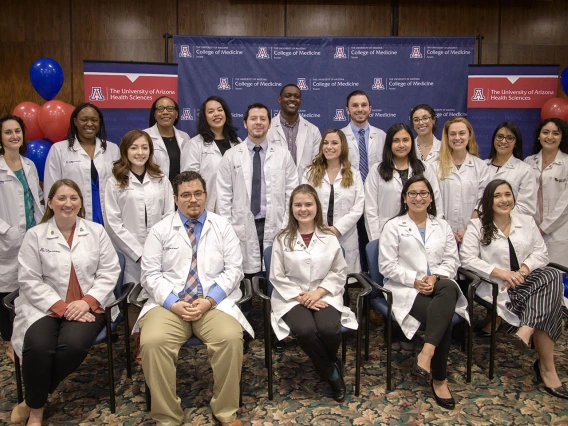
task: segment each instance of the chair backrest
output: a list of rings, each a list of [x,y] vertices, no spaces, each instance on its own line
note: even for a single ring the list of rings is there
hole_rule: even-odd
[[[383,285],[384,277],[379,271],[378,257],[379,253],[379,240],[378,239],[371,241],[367,244],[365,249],[369,270],[370,275],[372,280],[381,286]]]
[[[125,263],[125,257],[123,253],[117,252],[119,261],[120,269],[120,273],[115,286],[114,292],[115,298],[121,297],[119,296],[122,295],[124,275]]]

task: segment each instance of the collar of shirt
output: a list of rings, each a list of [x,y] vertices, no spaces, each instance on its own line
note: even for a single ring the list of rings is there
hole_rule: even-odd
[[[251,154],[253,153],[253,148],[258,144],[256,144],[248,139],[248,136],[246,139],[246,144],[248,149]],[[262,153],[266,153],[268,147],[268,143],[266,139],[259,145],[262,147]]]
[[[358,127],[351,122],[350,121],[350,125],[353,133],[357,141],[358,141],[359,137],[359,132],[361,129],[362,128]],[[364,127],[363,128],[365,131],[365,138],[366,142],[368,142],[370,133],[370,126],[368,122],[367,125]]]
[[[196,219],[197,221],[196,225],[194,229],[194,234],[196,238],[197,243],[199,243],[200,236],[206,219],[207,217],[207,212],[205,209],[200,216]],[[178,208],[178,213],[186,231],[187,233],[189,230],[189,226],[187,222],[192,219],[188,218],[180,212]]]
[[[299,124],[300,119],[299,114],[297,119],[293,125],[289,125],[287,121],[280,114],[280,122],[283,127],[286,127],[292,129],[298,126]]]

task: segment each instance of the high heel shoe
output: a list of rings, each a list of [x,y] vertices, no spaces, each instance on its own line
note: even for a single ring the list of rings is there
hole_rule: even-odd
[[[412,373],[416,376],[418,377],[426,383],[430,382],[432,380],[431,375],[431,373],[427,371],[418,365],[418,361],[416,359],[413,368]]]
[[[545,391],[554,396],[560,398],[564,399],[568,399],[568,390],[564,384],[560,386],[555,388],[551,388],[546,386],[544,386]],[[537,385],[543,381],[540,371],[540,363],[538,358],[533,365],[533,368],[535,372]]]
[[[13,409],[11,413],[11,423],[14,424],[19,424],[27,421],[30,415],[31,409],[32,408],[27,407],[23,407],[19,404],[17,404]]]
[[[435,391],[433,381],[431,381],[431,388],[435,398],[437,404],[441,407],[449,410],[453,410],[455,407],[455,401],[450,390],[450,398],[444,398],[438,397],[438,396]]]

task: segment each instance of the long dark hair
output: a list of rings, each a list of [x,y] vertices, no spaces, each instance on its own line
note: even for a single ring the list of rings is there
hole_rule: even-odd
[[[433,123],[432,133],[434,133],[437,129],[437,116],[435,110],[430,106],[426,104],[419,104],[412,109],[410,113],[410,122],[412,127],[414,125],[413,120],[413,116],[416,111],[420,109],[426,110],[431,115],[431,119]]]
[[[25,125],[23,121],[20,117],[10,114],[0,117],[0,132],[5,121],[13,120],[16,121],[19,125],[21,129],[22,133],[22,144],[19,149],[19,154],[24,155],[27,151],[27,141],[25,135]],[[4,147],[0,142],[0,155],[4,155],[5,151]],[[1,142],[1,137],[0,140]]]
[[[393,178],[394,166],[394,156],[392,149],[393,140],[396,133],[403,130],[407,132],[411,141],[411,146],[410,151],[408,154],[408,161],[413,174],[423,174],[425,170],[424,163],[417,158],[416,151],[411,129],[405,123],[396,123],[389,128],[386,135],[385,144],[383,150],[383,157],[381,162],[378,167],[379,173],[382,179],[387,182]]]
[[[174,126],[178,124],[179,118],[179,107],[176,101],[171,98],[167,96],[162,96],[158,98],[153,102],[153,103],[150,110],[149,123],[149,127],[151,127],[155,125],[156,124],[156,120],[154,114],[156,110],[156,106],[158,101],[165,98],[171,100],[174,104],[175,109],[177,112],[177,116],[174,122]]]
[[[561,141],[559,146],[559,150],[568,155],[568,124],[564,121],[558,118],[549,118],[542,121],[538,126],[535,133],[535,140],[533,148],[533,154],[536,154],[541,151],[542,147],[541,143],[539,139],[540,133],[543,127],[547,124],[551,122],[555,124],[561,132]]]
[[[400,209],[398,213],[395,217],[403,216],[408,213],[408,207],[405,202],[404,197],[407,193],[409,187],[413,184],[417,182],[424,182],[427,187],[429,192],[432,199],[430,204],[427,208],[427,213],[433,216],[437,215],[433,189],[429,181],[421,174],[415,174],[408,179],[403,187],[401,194],[400,203]]]
[[[223,135],[225,139],[231,143],[239,143],[237,132],[237,128],[234,126],[230,109],[228,105],[224,99],[218,96],[209,96],[202,104],[199,109],[198,124],[197,129],[199,134],[203,137],[205,144],[209,145],[215,140],[206,118],[206,104],[210,101],[215,101],[222,105],[225,115],[225,123],[223,127]]]
[[[90,103],[83,103],[76,107],[71,115],[69,128],[67,136],[69,147],[69,149],[72,149],[76,137],[80,142],[76,124],[75,126],[75,120],[77,117],[79,112],[88,107],[93,108],[97,113],[99,117],[99,130],[95,136],[101,140],[101,147],[103,151],[106,151],[107,143],[107,137],[103,114],[99,108],[95,105]]]
[[[494,193],[498,186],[505,184],[510,188],[513,198],[516,202],[513,189],[508,181],[501,179],[494,179],[485,188],[483,195],[478,207],[479,216],[482,226],[482,233],[481,244],[485,246],[489,245],[494,238],[498,231],[497,227],[494,223],[494,213],[493,209],[494,197]]]
[[[515,139],[515,143],[512,154],[514,157],[522,160],[522,135],[520,130],[516,124],[511,122],[503,122],[496,127],[491,140],[491,146],[490,151],[489,158],[493,160],[497,154],[495,146],[495,138],[499,130],[505,128],[510,131],[514,135]]]

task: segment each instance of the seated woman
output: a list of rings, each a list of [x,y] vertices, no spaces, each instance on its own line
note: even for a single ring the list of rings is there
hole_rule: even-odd
[[[560,381],[556,372],[553,359],[554,343],[560,336],[562,329],[562,316],[566,317],[567,312],[563,305],[563,286],[560,273],[556,269],[547,267],[548,257],[546,246],[535,222],[532,217],[514,212],[515,202],[514,192],[510,184],[504,180],[493,180],[486,187],[481,201],[482,213],[478,219],[472,219],[466,231],[460,252],[463,267],[469,269],[486,278],[490,278],[500,284],[497,309],[498,315],[515,328],[519,327],[512,342],[521,350],[528,349],[531,337],[539,354],[534,366],[537,382],[544,381],[546,391],[560,398],[568,399],[568,390]],[[477,293],[482,299],[491,302],[491,285],[484,283],[478,288]]]
[[[356,330],[358,324],[352,311],[343,305],[343,297],[347,266],[337,237],[323,225],[322,208],[315,189],[311,185],[301,184],[292,192],[287,227],[277,235],[274,241],[270,271],[270,280],[273,286],[272,299],[272,326],[276,336],[280,341],[292,333],[297,337],[300,346],[312,361],[316,370],[323,380],[329,381],[335,401],[342,402],[345,398],[346,390],[342,375],[341,361],[337,357],[337,351],[341,342],[341,326]]]
[[[18,258],[20,294],[15,301],[16,312],[12,342],[16,353],[22,360],[25,401],[13,408],[11,416],[12,423],[20,423],[28,420],[27,425],[41,425],[48,393],[52,393],[67,376],[76,370],[83,361],[96,337],[105,325],[104,307],[114,301],[113,291],[120,272],[118,258],[109,237],[102,226],[84,219],[85,213],[81,191],[76,183],[66,178],[53,183],[48,194],[47,208],[40,224],[30,229],[24,237]],[[113,310],[113,319],[119,314],[116,306]]]
[[[459,264],[457,248],[451,227],[445,220],[436,217],[436,206],[432,196],[433,190],[427,179],[421,175],[414,175],[408,179],[402,190],[399,214],[384,225],[379,246],[379,269],[385,278],[384,287],[393,293],[393,313],[405,336],[411,340],[421,323],[426,325],[425,342],[414,365],[413,373],[429,382],[432,377],[431,385],[437,404],[444,408],[451,409],[455,408],[455,402],[449,389],[446,378],[447,364],[451,341],[453,312],[470,321],[467,312],[467,301],[461,292],[458,285],[452,278],[456,275]]]

